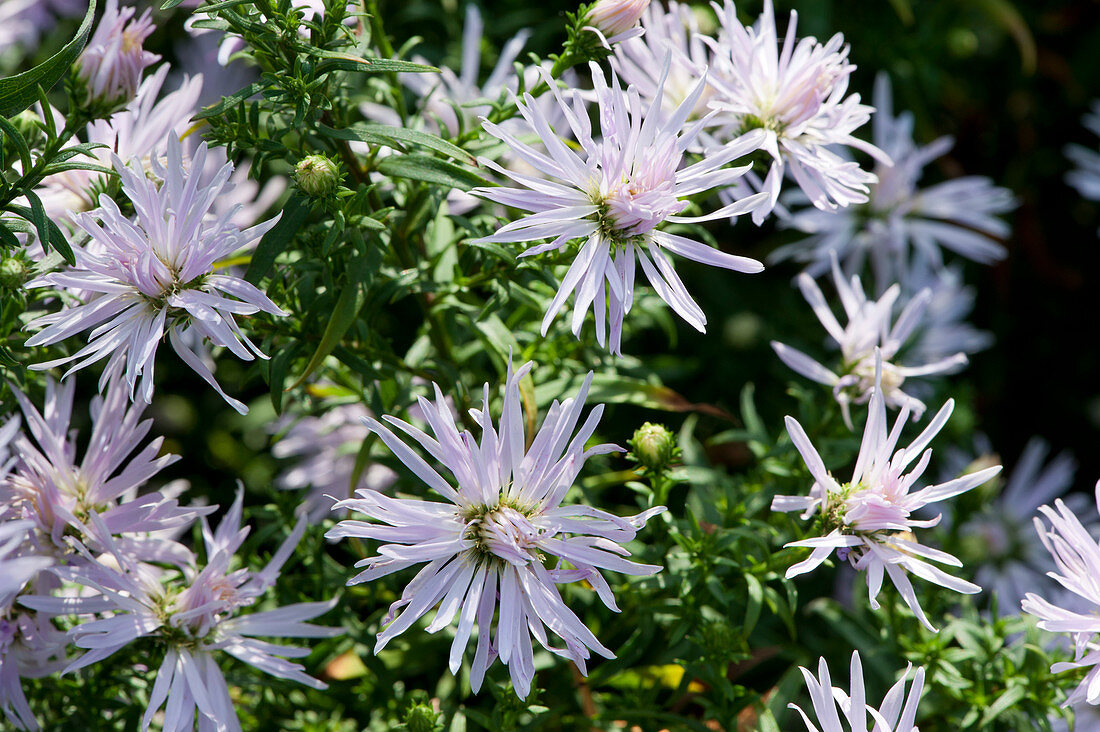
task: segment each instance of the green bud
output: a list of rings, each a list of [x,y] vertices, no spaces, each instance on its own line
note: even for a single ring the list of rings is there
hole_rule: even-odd
[[[295,178],[299,189],[313,197],[324,197],[334,192],[342,177],[337,162],[323,155],[309,155],[299,162],[295,169]]]
[[[45,139],[42,129],[39,127],[40,119],[36,113],[29,109],[21,112],[11,120],[13,125],[30,147],[34,147]]]
[[[437,726],[438,715],[430,705],[421,703],[411,707],[406,714],[405,719],[405,724],[409,732],[434,732]]]
[[[628,441],[633,457],[646,468],[656,471],[666,469],[676,457],[678,450],[675,437],[669,430],[662,425],[646,422],[636,430],[631,440]]]
[[[13,257],[0,261],[0,287],[14,290],[20,288],[28,279],[28,269],[25,263],[18,259]]]

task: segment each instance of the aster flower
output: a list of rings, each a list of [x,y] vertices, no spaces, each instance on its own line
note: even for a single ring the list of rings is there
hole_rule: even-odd
[[[719,146],[749,130],[762,129],[766,135],[763,147],[773,159],[763,181],[754,172],[739,182],[767,193],[766,204],[754,210],[753,219],[759,224],[777,202],[783,175],[788,172],[815,207],[827,210],[866,202],[875,176],[837,154],[833,147],[848,147],[863,151],[878,160],[889,161],[880,149],[853,136],[854,131],[868,121],[874,108],[861,104],[858,94],[847,95],[848,80],[855,67],[848,60],[848,47],[838,33],[823,45],[812,37],[797,38],[797,13],[792,11],[785,38],[780,50],[772,0],[765,0],[762,13],[754,27],[745,27],[738,18],[733,0],[726,0],[723,6],[714,5],[721,25],[718,39],[703,37],[715,53],[716,65],[710,80],[716,91],[710,107],[720,112],[710,143]]]
[[[68,631],[75,646],[89,650],[68,665],[66,672],[100,662],[140,637],[158,637],[168,648],[151,689],[149,706],[142,720],[142,730],[147,729],[156,713],[164,706],[163,729],[167,732],[193,730],[197,710],[200,729],[241,730],[224,676],[217,663],[218,652],[225,652],[252,667],[276,677],[293,680],[321,690],[327,685],[305,674],[302,666],[285,659],[308,656],[308,648],[277,645],[254,637],[330,637],[343,631],[305,623],[332,608],[333,602],[298,603],[270,610],[241,614],[240,610],[255,603],[275,582],[282,567],[303,535],[306,523],[301,520],[262,570],[233,569],[233,558],[250,531],[241,527],[242,491],[214,533],[204,524],[203,536],[209,562],[203,568],[191,567],[183,582],[164,583],[163,573],[120,552],[97,514],[91,514],[89,531],[106,547],[115,567],[94,560],[84,547],[78,547],[88,561],[79,566],[54,570],[60,578],[90,587],[99,594],[73,598],[58,598],[38,595],[23,597],[22,604],[42,612],[57,615],[107,613],[106,617],[85,621]]]
[[[142,43],[156,29],[151,20],[151,10],[147,9],[137,20],[132,19],[136,10],[132,7],[119,8],[117,0],[107,0],[103,14],[95,31],[77,61],[79,76],[87,84],[89,98],[112,104],[129,101],[136,94],[145,69],[160,59],[159,55],[143,50]]]
[[[53,560],[47,557],[23,551],[29,530],[33,528],[33,522],[25,520],[6,520],[0,527],[0,609],[9,606],[14,597],[39,571],[53,564]]]
[[[672,115],[694,90],[698,82],[713,64],[710,48],[702,39],[697,18],[691,6],[671,0],[666,11],[662,3],[650,3],[642,15],[641,26],[645,35],[619,43],[611,60],[612,66],[623,81],[637,90],[643,101],[649,102],[657,98],[661,99],[661,114]],[[709,78],[701,94],[696,99],[687,119],[696,120],[707,116],[709,102],[715,93]],[[671,62],[662,85],[663,61],[671,52]]]
[[[901,293],[899,284],[892,286],[877,300],[868,299],[858,276],[844,278],[834,255],[833,276],[841,303],[848,319],[847,327],[841,326],[814,280],[805,272],[796,279],[803,295],[828,333],[841,350],[841,367],[834,372],[801,351],[777,341],[772,341],[772,347],[783,362],[802,376],[831,387],[835,398],[841,407],[845,423],[851,430],[850,403],[866,404],[875,383],[876,353],[881,353],[884,375],[881,387],[886,404],[893,408],[904,406],[918,420],[926,409],[923,402],[901,388],[907,378],[954,372],[967,363],[966,355],[958,352],[929,363],[914,365],[896,363],[899,351],[919,325],[932,297],[931,290],[924,289],[908,302],[894,321],[892,313]]]
[[[16,45],[28,46],[35,43],[42,32],[47,31],[56,26],[58,17],[78,16],[87,11],[88,5],[81,0],[0,0],[0,48],[6,49]]]
[[[22,688],[22,679],[43,678],[60,672],[67,664],[68,636],[53,625],[52,617],[12,605],[0,609],[0,708],[11,725],[17,729],[38,730],[39,726]],[[33,591],[40,592],[52,590],[57,583],[50,573],[41,572],[32,583]]]
[[[650,517],[666,510],[661,506],[624,519],[591,507],[560,505],[589,456],[622,450],[608,443],[584,449],[604,410],[598,405],[574,435],[593,376],[590,372],[576,398],[554,403],[526,452],[519,382],[533,367],[529,362],[514,373],[509,369],[499,430],[493,426],[488,410],[489,386],[484,385],[482,409],[471,412],[482,431],[480,445],[470,431],[459,432],[438,386],[435,405],[421,397],[420,406],[435,438],[405,422],[389,416],[384,419],[407,435],[455,476],[455,488],[401,439],[374,418],[366,418],[366,423],[413,473],[446,500],[442,502],[394,498],[366,489],[335,505],[368,515],[374,522],[344,520],[326,534],[329,538],[360,537],[382,542],[377,555],[360,560],[355,567],[366,567],[347,584],[369,581],[415,565],[426,564],[390,608],[377,639],[376,652],[438,604],[428,631],[434,633],[459,619],[449,658],[449,669],[456,674],[475,624],[480,629],[470,677],[473,690],[480,689],[486,670],[498,657],[508,668],[518,697],[527,698],[534,675],[532,635],[546,650],[572,660],[584,674],[590,650],[609,658],[614,657],[564,602],[556,586],[586,580],[609,609],[618,610],[602,569],[637,575],[651,575],[661,568],[632,562],[620,544],[632,540]],[[564,647],[552,645],[547,628],[564,641]],[[544,556],[559,560],[553,570],[544,567]]]
[[[888,76],[880,73],[875,84],[873,133],[875,145],[886,153],[892,162],[878,161],[873,171],[878,180],[870,185],[869,202],[833,211],[807,208],[784,218],[784,225],[811,234],[807,239],[779,248],[772,256],[777,261],[788,258],[807,263],[807,271],[815,277],[829,269],[830,251],[835,250],[849,273],[862,271],[865,261],[870,258],[879,292],[893,282],[905,282],[923,272],[936,272],[944,268],[943,249],[984,264],[1003,259],[1007,252],[997,240],[1008,236],[1011,228],[998,216],[1012,210],[1017,205],[1010,191],[994,185],[988,177],[966,176],[918,189],[925,165],[950,151],[954,141],[946,135],[926,145],[917,145],[913,138],[913,114],[906,112],[893,117],[892,93]],[[789,205],[805,202],[805,196],[791,195]]]
[[[234,168],[227,162],[212,180],[199,187],[207,152],[203,142],[192,159],[192,172],[185,171],[179,141],[171,136],[168,143],[167,168],[152,160],[153,170],[164,182],[159,186],[146,176],[139,160],[126,166],[114,159],[124,192],[134,205],[137,220],[128,221],[113,200],[103,195],[96,213],[75,215],[75,224],[93,240],[85,247],[73,247],[77,265],[73,270],[47,274],[28,283],[28,287],[72,288],[94,293],[87,301],[35,319],[28,327],[44,329],[29,339],[27,346],[48,345],[91,329],[89,344],[69,356],[33,366],[40,370],[76,361],[69,373],[96,361],[109,359],[104,379],[117,368],[123,370],[127,384],[147,403],[152,399],[155,352],[166,330],[176,353],[238,412],[247,413],[245,405],[225,394],[200,354],[203,339],[226,348],[243,360],[266,357],[241,331],[234,316],[262,312],[284,315],[259,289],[239,278],[214,273],[214,263],[258,239],[276,223],[278,217],[243,231],[228,221],[228,214],[211,223],[207,216]]]
[[[705,331],[706,318],[675,272],[668,252],[703,263],[752,274],[764,268],[755,260],[726,253],[657,228],[666,223],[689,223],[740,215],[763,201],[759,193],[702,216],[682,216],[688,197],[729,183],[745,173],[748,167],[723,167],[758,148],[764,133],[752,132],[696,163],[683,167],[684,152],[698,135],[702,121],[684,129],[684,123],[705,88],[703,79],[671,116],[660,114],[661,93],[644,109],[636,90],[622,91],[614,74],[609,87],[599,66],[591,67],[603,137],[596,141],[580,97],[574,94],[571,107],[547,75],[547,82],[581,149],[574,152],[535,109],[529,94],[515,104],[546,149],[544,154],[495,124],[484,121],[485,131],[507,143],[513,153],[546,176],[545,180],[503,168],[485,159],[482,163],[508,177],[524,188],[476,188],[473,193],[492,201],[531,212],[480,241],[504,243],[552,240],[526,249],[520,257],[571,248],[577,239],[583,242],[542,322],[543,336],[571,293],[575,297],[571,331],[578,336],[588,309],[594,310],[597,342],[620,355],[623,320],[632,305],[636,261],[659,296],[698,331]],[[662,88],[671,62],[667,56],[658,89]]]
[[[1072,487],[1076,463],[1070,454],[1064,452],[1047,461],[1051,446],[1042,438],[1033,437],[1028,442],[995,498],[959,526],[959,535],[964,543],[973,545],[973,555],[982,559],[975,572],[975,581],[997,598],[1000,614],[1013,614],[1028,590],[1049,594],[1061,588],[1046,575],[1054,566],[1042,543],[1032,529],[1032,520],[1039,507],[1061,497],[1076,515],[1085,516],[1089,501],[1084,495],[1064,495]],[[949,453],[949,463],[954,468],[944,471],[945,478],[973,471],[997,459],[985,448],[977,459],[966,459],[957,453]],[[1098,528],[1098,520],[1086,523],[1088,528]]]
[[[596,33],[605,47],[609,48],[613,45],[642,35],[643,30],[637,27],[639,20],[650,4],[650,0],[598,0],[588,8],[584,21],[588,23],[585,29]]]
[[[841,689],[832,686],[828,667],[824,658],[820,658],[817,679],[807,668],[799,667],[807,685],[816,718],[821,727],[821,732],[842,732],[846,729],[856,732],[868,732],[868,713],[871,717],[873,732],[916,732],[915,717],[925,678],[924,667],[917,668],[907,695],[905,689],[912,663],[908,665],[902,677],[890,688],[878,709],[867,707],[862,666],[858,651],[854,651],[851,658],[850,675],[850,696]],[[792,703],[789,707],[799,712],[808,730],[819,732],[802,708]],[[844,715],[845,727],[837,711],[838,707]]]
[[[336,499],[331,496],[348,497],[354,487],[352,483],[358,451],[370,432],[363,420],[371,414],[359,402],[328,407],[320,416],[305,416],[294,421],[291,417],[278,421],[274,426],[277,431],[287,430],[275,444],[271,452],[278,458],[296,458],[298,462],[277,476],[275,483],[278,488],[289,490],[310,489],[301,506],[312,523],[318,523],[328,516]],[[372,462],[363,471],[358,484],[370,490],[386,490],[397,478],[391,469]]]
[[[1066,174],[1066,181],[1088,200],[1100,200],[1100,153],[1080,145],[1074,144],[1066,147],[1065,154],[1077,165],[1077,169]],[[1100,101],[1093,101],[1091,109],[1091,113],[1086,115],[1083,120],[1084,126],[1092,133],[1100,136]]]
[[[967,320],[973,310],[975,301],[975,289],[965,284],[961,269],[956,266],[949,266],[925,277],[902,285],[903,291],[919,292],[925,289],[931,292],[928,304],[912,337],[905,347],[907,358],[917,363],[930,363],[953,357],[957,353],[972,354],[989,348],[995,339],[991,333],[976,328]]]
[[[785,418],[788,433],[815,481],[807,496],[775,496],[772,511],[803,511],[803,519],[819,513],[823,536],[792,542],[786,545],[812,548],[811,556],[786,570],[789,578],[814,570],[836,550],[838,557],[866,574],[871,607],[878,609],[877,596],[886,573],[908,606],[926,628],[935,631],[920,606],[907,573],[961,593],[974,594],[982,588],[946,573],[925,560],[958,567],[961,562],[951,555],[919,543],[912,530],[938,525],[941,516],[918,521],[911,515],[926,506],[960,494],[985,483],[1002,469],[998,465],[939,484],[912,491],[930,462],[931,450],[924,449],[948,421],[955,403],[949,400],[908,448],[894,451],[910,412],[904,404],[892,430],[888,430],[882,385],[883,367],[881,357],[876,350],[875,385],[869,403],[868,416],[852,479],[843,484],[831,475],[800,424],[790,416]],[[916,461],[915,466],[906,474],[905,470]]]
[[[1056,569],[1048,575],[1072,594],[1063,604],[1080,604],[1083,610],[1071,609],[1054,604],[1038,594],[1029,592],[1022,603],[1022,611],[1037,616],[1039,628],[1056,633],[1068,633],[1074,642],[1074,661],[1052,664],[1051,671],[1055,673],[1073,669],[1087,669],[1085,677],[1064,702],[1064,706],[1080,704],[1100,705],[1100,586],[1100,546],[1096,537],[1087,531],[1075,513],[1060,499],[1056,499],[1052,509],[1048,504],[1038,509],[1050,524],[1049,529],[1040,518],[1035,517],[1035,526],[1041,540],[1053,559]],[[1100,481],[1096,486],[1096,507],[1100,513]]]
[[[26,420],[27,434],[18,436],[13,445],[19,456],[13,474],[0,485],[0,496],[7,515],[29,520],[55,554],[62,556],[70,553],[66,535],[82,536],[83,523],[91,512],[98,512],[106,529],[118,539],[124,550],[145,561],[186,561],[191,555],[176,543],[151,540],[149,533],[186,527],[198,516],[214,509],[181,507],[176,499],[157,491],[137,495],[143,485],[165,467],[180,459],[172,454],[159,455],[164,439],[159,437],[142,446],[153,420],[140,421],[145,405],[129,403],[127,387],[117,379],[110,380],[104,397],[95,397],[91,404],[92,430],[83,458],[77,459],[76,432],[70,428],[75,382],[59,384],[47,379],[44,409],[40,413],[23,393],[13,390]],[[99,548],[88,538],[89,545]]]

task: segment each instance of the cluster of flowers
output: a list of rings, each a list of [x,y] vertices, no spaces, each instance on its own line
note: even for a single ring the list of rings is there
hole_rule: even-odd
[[[625,518],[591,507],[562,505],[587,457],[620,449],[607,444],[584,448],[600,420],[602,405],[580,421],[592,375],[574,398],[553,404],[536,435],[526,438],[518,384],[532,365],[508,373],[498,425],[489,416],[490,389],[470,416],[482,435],[459,429],[443,393],[417,405],[430,434],[393,416],[383,418],[453,474],[449,482],[391,429],[356,406],[294,423],[278,450],[307,460],[282,480],[285,487],[315,487],[300,521],[261,571],[232,562],[249,530],[241,528],[242,494],[213,532],[205,523],[211,507],[182,506],[171,488],[138,493],[174,456],[158,456],[160,439],[138,448],[151,426],[140,414],[153,397],[156,349],[166,335],[179,357],[242,413],[246,406],[224,393],[213,376],[211,346],[247,360],[265,355],[240,329],[239,316],[285,314],[260,289],[221,269],[218,262],[253,245],[279,218],[254,223],[278,191],[258,191],[221,152],[180,142],[203,85],[195,76],[158,101],[168,64],[142,79],[157,57],[141,49],[152,23],[111,1],[79,65],[88,93],[102,100],[130,99],[124,109],[88,126],[87,140],[104,144],[99,162],[117,173],[134,215],[124,214],[92,170],[49,176],[40,192],[52,218],[72,225],[76,263],[28,283],[62,292],[62,308],[34,319],[28,346],[49,346],[86,333],[87,344],[38,368],[70,364],[70,372],[105,360],[90,444],[79,466],[69,425],[73,382],[50,385],[42,413],[19,394],[27,434],[12,417],[0,433],[16,457],[2,460],[0,535],[0,701],[14,725],[35,727],[19,678],[88,666],[142,637],[158,637],[167,647],[143,725],[163,707],[165,729],[190,729],[197,715],[221,728],[238,726],[216,653],[222,650],[269,674],[319,686],[293,659],[309,650],[260,642],[252,636],[322,637],[339,631],[306,623],[333,605],[317,601],[241,614],[271,587],[312,519],[351,508],[374,521],[343,520],[326,534],[381,542],[349,585],[424,564],[391,608],[376,642],[379,650],[435,607],[429,633],[457,623],[448,666],[456,673],[475,628],[479,629],[470,676],[475,691],[496,658],[508,667],[517,695],[527,697],[534,677],[534,643],[584,668],[592,653],[613,656],[560,597],[559,585],[585,582],[612,611],[618,609],[602,569],[642,576],[660,568],[630,561],[624,547],[662,506]],[[514,100],[518,118],[481,124],[508,152],[483,164],[512,183],[476,189],[464,207],[486,201],[526,212],[482,241],[534,244],[520,255],[572,254],[572,261],[542,321],[543,335],[573,296],[572,331],[578,336],[591,309],[598,343],[619,355],[638,265],[657,295],[700,332],[708,320],[676,272],[669,254],[748,274],[764,265],[671,231],[668,226],[770,215],[811,237],[776,254],[809,263],[797,284],[842,355],[835,370],[780,342],[774,350],[794,371],[830,387],[851,427],[851,405],[867,405],[863,440],[851,481],[835,480],[797,421],[787,418],[788,433],[814,480],[807,496],[776,496],[772,509],[818,515],[824,535],[791,543],[813,549],[787,576],[812,571],[833,554],[865,573],[872,607],[886,575],[925,628],[934,629],[917,600],[909,574],[966,594],[980,589],[931,564],[960,565],[953,556],[919,543],[914,531],[940,521],[915,517],[921,509],[983,484],[1001,469],[994,466],[918,489],[932,453],[926,447],[952,414],[949,400],[908,448],[896,449],[910,415],[919,420],[926,405],[902,387],[908,378],[950,372],[988,340],[965,323],[972,296],[944,261],[943,250],[984,263],[1000,258],[1012,196],[982,178],[963,178],[918,191],[922,168],[951,147],[948,139],[916,145],[910,115],[893,116],[888,81],[877,82],[874,145],[853,136],[875,110],[847,91],[852,67],[843,38],[798,38],[794,12],[781,41],[770,0],[754,25],[743,25],[731,0],[717,6],[717,32],[701,33],[692,8],[672,2],[667,9],[634,0],[599,0],[583,17],[612,51],[610,78],[592,62],[592,90],[562,88],[543,66],[523,71],[526,93]],[[458,132],[493,98],[521,88],[513,66],[527,35],[511,40],[485,86],[476,84],[480,17],[470,11],[461,74],[444,73],[441,85],[411,87],[440,135]],[[823,661],[817,679],[805,672],[816,714],[827,729],[840,729],[837,705],[853,728],[912,729],[924,673],[918,669],[905,701],[907,671],[877,710],[866,706],[859,657],[853,654],[851,697],[832,687]],[[1100,548],[1060,500],[1040,532],[1067,589],[1099,607]],[[340,451],[370,430],[442,501],[388,497],[379,491],[393,476],[379,475],[346,499],[354,471]],[[1025,605],[1048,629],[1074,633],[1078,666],[1094,667],[1071,701],[1100,702],[1096,619],[1029,595]],[[830,271],[848,323],[842,327],[813,277]],[[205,564],[175,538],[198,518],[203,521]],[[870,258],[879,295],[869,299],[857,274]],[[64,614],[79,620],[63,634],[50,620]],[[696,201],[712,191],[722,203],[704,212]],[[851,159],[852,150],[875,159],[873,172]],[[223,39],[219,58],[228,63],[235,39]],[[891,429],[886,407],[900,410]],[[71,645],[88,652],[70,659]]]

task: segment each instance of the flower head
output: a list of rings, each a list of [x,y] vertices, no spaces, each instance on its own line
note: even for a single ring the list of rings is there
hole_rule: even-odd
[[[1076,170],[1072,171],[1066,175],[1067,182],[1072,186],[1085,198],[1091,200],[1100,200],[1100,153],[1080,145],[1075,144],[1067,146],[1065,153],[1077,166]],[[1085,116],[1083,121],[1086,128],[1096,135],[1100,135],[1100,101],[1093,101],[1091,113]]]
[[[882,380],[879,387],[887,405],[895,408],[903,406],[918,420],[925,410],[924,403],[901,388],[907,378],[952,372],[967,363],[966,355],[960,352],[944,356],[933,362],[917,365],[895,363],[900,350],[921,323],[922,317],[932,298],[932,290],[924,289],[909,301],[895,320],[892,313],[901,293],[900,285],[893,285],[877,300],[868,299],[858,276],[843,277],[834,254],[833,261],[833,277],[842,306],[848,319],[848,326],[841,326],[814,280],[805,272],[796,280],[805,298],[828,333],[841,349],[841,365],[838,371],[832,371],[799,350],[776,341],[771,344],[782,361],[796,372],[814,381],[832,387],[834,396],[841,407],[846,425],[852,427],[849,405],[866,403],[876,382],[876,353],[882,356]]]
[[[214,178],[199,185],[207,152],[205,142],[196,149],[189,172],[185,167],[178,139],[169,138],[167,166],[152,161],[155,174],[164,181],[161,185],[147,177],[139,160],[126,167],[115,157],[123,191],[135,206],[136,221],[126,219],[115,202],[102,194],[97,211],[74,216],[75,224],[92,238],[85,247],[74,247],[76,269],[48,274],[28,283],[28,287],[52,286],[91,293],[83,303],[37,318],[28,327],[46,327],[27,341],[28,346],[53,344],[79,332],[91,330],[88,344],[71,355],[32,367],[40,370],[76,361],[69,373],[96,361],[109,359],[100,388],[116,368],[122,371],[133,395],[134,389],[146,403],[152,400],[155,352],[166,331],[177,354],[239,412],[247,412],[245,405],[223,393],[206,361],[196,351],[205,339],[245,360],[266,356],[240,330],[234,316],[265,312],[277,315],[285,314],[254,286],[234,276],[214,274],[214,263],[259,238],[276,223],[278,217],[243,231],[230,221],[229,213],[212,220],[207,216],[233,171],[232,163],[225,163]]]
[[[117,0],[107,0],[106,7],[95,32],[84,49],[77,63],[81,79],[87,84],[89,97],[112,105],[129,101],[137,92],[145,68],[159,60],[160,56],[144,50],[142,44],[155,28],[151,20],[151,12],[148,8],[137,20],[132,19],[136,10],[132,7],[119,8]]]
[[[607,44],[613,44],[641,34],[641,30],[636,28],[639,20],[650,4],[650,0],[598,0],[590,7],[586,19],[593,29],[599,32]]]
[[[614,656],[564,603],[556,585],[586,580],[609,609],[618,610],[602,569],[637,575],[655,574],[659,567],[631,562],[621,544],[631,540],[650,517],[665,510],[662,506],[626,519],[586,506],[562,506],[563,499],[589,456],[622,449],[608,443],[584,449],[604,409],[598,405],[575,434],[592,377],[590,373],[576,398],[553,404],[526,452],[519,383],[532,366],[529,362],[507,378],[499,430],[493,425],[488,412],[489,386],[485,384],[483,409],[472,412],[482,431],[480,444],[469,430],[460,433],[438,387],[435,405],[422,398],[419,403],[434,437],[397,418],[384,417],[455,475],[455,488],[388,428],[371,417],[364,420],[401,461],[446,502],[391,498],[367,489],[335,505],[367,514],[374,522],[346,520],[327,533],[328,538],[360,537],[382,542],[377,554],[355,564],[366,568],[348,584],[369,581],[415,565],[424,565],[391,608],[375,646],[378,651],[434,607],[439,606],[427,631],[436,632],[459,619],[448,663],[455,674],[475,625],[480,629],[470,679],[475,691],[479,689],[487,669],[498,656],[509,669],[517,695],[526,699],[534,676],[532,635],[544,649],[572,660],[584,673],[590,650],[609,658]],[[547,628],[564,642],[563,648],[552,644]],[[558,559],[553,569],[544,566],[544,556]]]
[[[575,94],[570,105],[548,76],[551,91],[581,148],[577,151],[566,145],[536,108],[529,94],[516,104],[527,123],[545,146],[545,154],[493,123],[484,121],[486,131],[505,142],[515,155],[542,173],[544,179],[505,169],[486,159],[483,163],[524,187],[475,188],[474,193],[484,198],[532,213],[506,225],[482,241],[502,243],[552,240],[527,249],[520,257],[573,248],[579,240],[579,250],[544,318],[541,331],[544,335],[570,294],[574,294],[573,333],[578,336],[588,308],[594,311],[597,342],[604,345],[610,325],[609,349],[620,354],[623,319],[632,307],[635,267],[638,263],[658,295],[695,328],[703,332],[706,318],[677,275],[667,253],[741,272],[760,272],[763,268],[758,261],[721,252],[688,238],[660,230],[665,223],[687,223],[740,215],[763,201],[757,194],[702,216],[683,216],[689,196],[727,184],[745,173],[748,167],[722,167],[757,148],[764,133],[750,133],[693,165],[683,166],[684,154],[699,133],[701,122],[683,127],[705,85],[701,79],[673,115],[661,115],[661,93],[645,109],[635,88],[622,90],[614,74],[609,87],[600,67],[591,65],[602,136],[595,138],[582,99]],[[662,88],[671,62],[666,56],[658,89]]]
[[[807,496],[775,496],[771,508],[776,511],[802,510],[804,519],[819,513],[824,536],[788,543],[792,546],[812,547],[811,556],[787,569],[788,578],[814,570],[837,549],[838,558],[845,559],[857,570],[866,571],[871,606],[878,609],[876,600],[885,572],[923,626],[935,631],[920,606],[906,572],[952,590],[970,594],[981,591],[978,586],[947,574],[925,560],[961,567],[957,558],[919,543],[912,529],[935,526],[940,520],[940,515],[928,520],[916,520],[912,514],[925,506],[950,498],[985,483],[1002,469],[998,465],[942,483],[913,491],[931,459],[931,450],[924,449],[950,418],[954,403],[950,399],[909,447],[894,451],[910,412],[904,404],[892,430],[888,429],[882,385],[883,364],[876,350],[875,385],[869,403],[868,416],[852,479],[844,484],[832,477],[798,421],[786,416],[787,432],[815,480]]]
[[[912,665],[908,665],[900,679],[890,688],[878,709],[867,707],[862,666],[858,651],[854,651],[851,658],[850,677],[850,695],[839,688],[832,686],[828,667],[824,658],[820,658],[817,679],[807,668],[799,667],[807,685],[816,718],[821,727],[821,732],[844,732],[845,728],[837,712],[838,706],[852,732],[868,732],[867,716],[870,714],[874,732],[918,732],[914,722],[925,678],[924,667],[917,668],[907,695],[905,687]],[[809,731],[818,732],[806,713],[792,702],[789,707],[799,712]]]
[[[723,6],[714,5],[722,28],[717,39],[705,38],[715,53],[715,71],[710,80],[716,90],[710,106],[721,113],[714,119],[717,129],[710,134],[712,145],[721,146],[745,131],[759,129],[767,134],[763,146],[773,159],[763,182],[753,173],[743,181],[767,193],[767,204],[755,210],[752,218],[758,223],[775,207],[784,174],[788,171],[814,206],[827,210],[868,201],[869,185],[875,181],[875,176],[837,154],[832,148],[840,146],[861,150],[880,160],[889,160],[881,150],[853,136],[853,132],[869,120],[873,108],[860,103],[859,94],[847,95],[849,76],[855,67],[848,61],[848,47],[839,33],[823,45],[812,37],[797,38],[797,13],[792,11],[785,39],[780,48],[772,0],[765,0],[763,12],[754,26],[746,27],[739,21],[733,0],[726,0]]]
[[[119,551],[96,513],[91,515],[89,530],[107,550],[111,563],[98,562],[81,546],[77,546],[88,562],[54,571],[60,578],[89,587],[98,593],[75,598],[26,596],[21,603],[42,613],[58,615],[106,613],[106,617],[84,621],[69,631],[73,644],[88,651],[68,665],[66,672],[101,661],[140,637],[158,637],[168,648],[157,674],[141,729],[147,729],[158,710],[166,703],[163,730],[177,732],[193,729],[197,710],[202,728],[241,730],[227,686],[216,659],[220,651],[266,673],[321,689],[327,686],[304,673],[303,667],[286,659],[308,655],[308,649],[273,644],[253,636],[328,637],[343,631],[305,623],[332,608],[333,602],[298,603],[270,610],[241,614],[241,610],[251,605],[270,588],[304,532],[305,522],[300,522],[261,571],[233,568],[233,558],[250,529],[240,527],[243,493],[239,495],[215,532],[204,524],[203,536],[209,562],[203,567],[189,566],[184,574],[166,582],[164,573]]]
[[[870,185],[868,202],[838,210],[807,208],[785,218],[785,225],[810,234],[809,238],[781,248],[772,256],[777,260],[789,257],[808,263],[808,272],[815,276],[829,270],[830,252],[835,249],[847,272],[859,272],[869,258],[880,293],[892,282],[906,282],[944,269],[943,249],[985,264],[1004,258],[1005,248],[995,240],[1008,236],[1009,226],[997,216],[1011,210],[1017,205],[1010,191],[993,185],[987,177],[965,176],[921,189],[917,188],[925,166],[951,149],[954,140],[944,136],[924,146],[913,142],[913,115],[905,112],[893,117],[890,78],[880,73],[875,84],[873,133],[875,145],[889,155],[890,161],[878,161],[873,171],[878,180]],[[796,203],[799,197],[791,196],[791,203]]]
[[[1036,593],[1028,593],[1022,603],[1022,610],[1039,618],[1038,627],[1053,632],[1069,633],[1074,643],[1074,661],[1053,664],[1051,671],[1056,673],[1072,669],[1087,669],[1085,677],[1063,704],[1069,706],[1083,702],[1100,706],[1100,543],[1085,528],[1075,513],[1060,499],[1055,499],[1054,507],[1042,506],[1039,510],[1050,524],[1049,529],[1040,518],[1035,517],[1035,526],[1041,540],[1053,559],[1056,570],[1049,575],[1069,592],[1073,601],[1085,607],[1081,610],[1072,610],[1052,603]],[[1096,486],[1096,507],[1100,513],[1100,481]]]

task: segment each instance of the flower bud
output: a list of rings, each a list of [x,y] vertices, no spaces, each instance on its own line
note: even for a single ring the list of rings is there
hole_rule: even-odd
[[[618,36],[632,29],[638,22],[649,4],[650,0],[599,0],[589,9],[588,22],[602,33],[612,42]]]
[[[435,732],[439,716],[423,693],[424,698],[416,700],[413,705],[409,707],[405,714],[404,723],[409,732]],[[413,696],[422,696],[417,693]]]
[[[79,58],[77,64],[80,78],[87,87],[88,101],[99,101],[111,106],[123,104],[134,98],[140,85],[144,71],[149,66],[159,60],[160,56],[144,50],[142,44],[155,28],[148,9],[136,20],[132,20],[135,10],[132,6],[119,9],[117,0],[108,0],[104,13],[94,34]]]
[[[28,278],[29,274],[28,268],[24,262],[17,258],[14,257],[6,259],[0,260],[0,288],[15,290],[21,288]]]
[[[28,108],[11,119],[12,124],[24,139],[29,146],[33,147],[37,145],[45,139],[42,128],[40,126],[41,120],[38,114]]]
[[[299,189],[312,197],[321,197],[331,194],[336,188],[341,178],[338,163],[323,155],[316,154],[307,156],[298,163],[295,169],[295,176]]]
[[[628,441],[633,457],[644,467],[654,471],[659,471],[667,468],[676,457],[677,447],[675,436],[663,425],[646,422],[636,430],[631,440]]]

